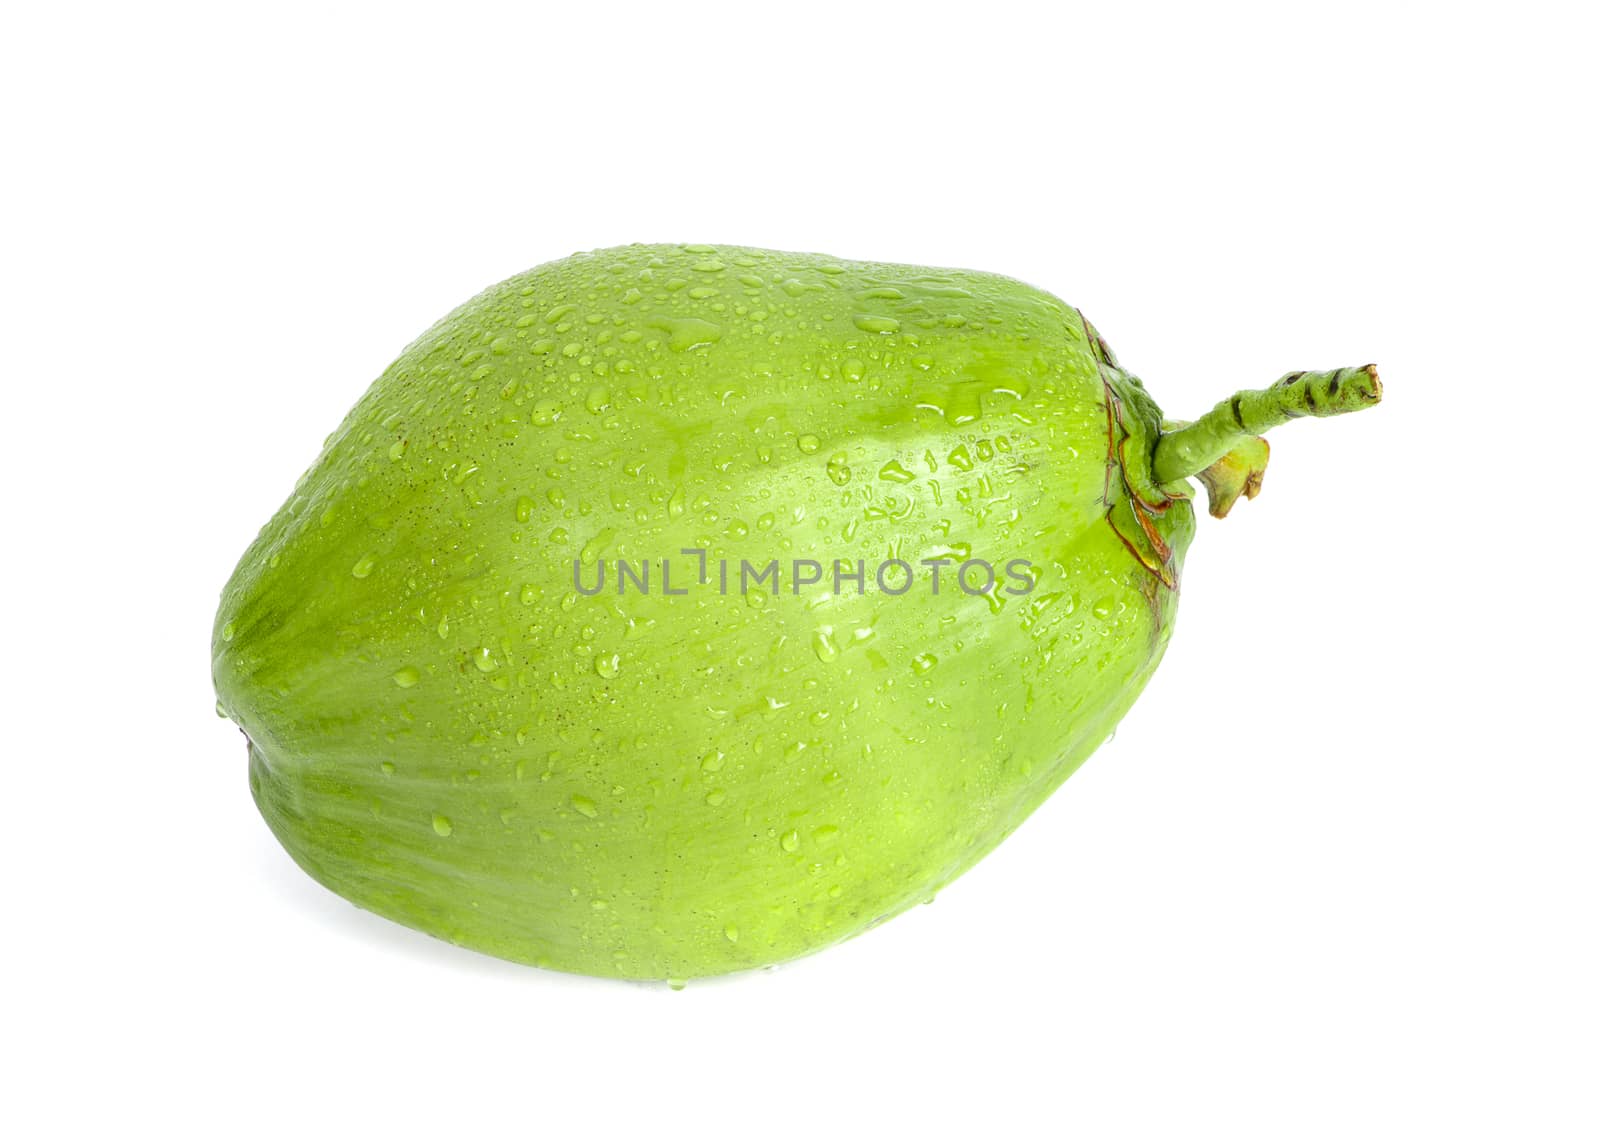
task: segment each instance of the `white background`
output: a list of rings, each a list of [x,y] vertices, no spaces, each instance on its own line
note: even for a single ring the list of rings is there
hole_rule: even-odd
[[[1593,742],[1597,240],[1595,32],[1587,5],[837,5],[512,5],[14,5],[1,25],[5,518],[4,888],[4,1116],[10,1140],[536,1140],[1591,1141],[1600,1136],[1600,759]],[[455,949],[355,910],[308,880],[276,845],[250,803],[240,734],[211,712],[210,618],[230,567],[370,380],[427,324],[488,283],[574,250],[631,241],[723,242],[1002,271],[1079,304],[1174,417],[1292,369],[1378,362],[1388,394],[1376,412],[1279,429],[1264,494],[1222,522],[1202,519],[1168,660],[1117,736],[1012,839],[939,898],[863,938],[779,970],[672,991],[535,972]]]

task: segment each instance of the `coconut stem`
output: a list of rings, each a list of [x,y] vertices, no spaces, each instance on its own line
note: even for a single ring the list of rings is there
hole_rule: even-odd
[[[1240,391],[1192,423],[1160,435],[1154,450],[1153,475],[1157,483],[1162,485],[1200,474],[1245,440],[1285,422],[1304,416],[1326,417],[1367,408],[1380,402],[1382,389],[1375,365],[1324,372],[1297,372],[1286,375],[1266,389]]]

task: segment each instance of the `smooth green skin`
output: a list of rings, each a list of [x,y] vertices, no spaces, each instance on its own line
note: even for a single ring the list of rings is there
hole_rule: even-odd
[[[1194,525],[1185,480],[1149,478],[1161,414],[1073,307],[1002,276],[727,247],[635,246],[572,256],[495,285],[426,332],[373,384],[248,551],[224,591],[212,645],[218,704],[248,735],[250,787],[273,833],[311,876],[360,906],[453,942],[520,962],[606,977],[682,980],[781,962],[845,939],[929,897],[1004,839],[1112,732],[1158,664],[1171,629],[1179,566]],[[883,559],[1030,559],[1038,582],[1030,594],[971,596],[926,578],[897,598],[869,583]],[[573,591],[573,560],[592,586],[595,559],[651,562],[652,594]],[[791,592],[789,560],[867,562],[868,592],[822,584]],[[781,590],[737,591],[739,559],[783,563]],[[712,585],[695,586],[689,547],[709,550]],[[660,558],[689,594],[660,593]],[[735,570],[727,596],[714,591],[719,557]]]

